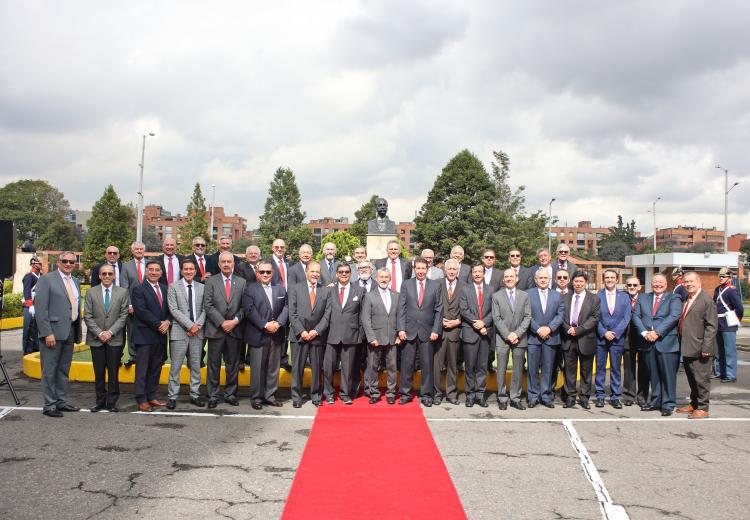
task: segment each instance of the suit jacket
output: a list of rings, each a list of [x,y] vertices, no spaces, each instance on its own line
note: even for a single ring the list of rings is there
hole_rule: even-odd
[[[615,308],[613,313],[609,312],[605,289],[602,289],[597,293],[600,300],[600,319],[597,329],[598,341],[598,345],[605,346],[624,346],[624,339],[625,333],[630,321],[631,313],[630,299],[627,293],[620,291],[616,291]],[[615,333],[615,340],[610,342],[605,339],[604,335],[607,331],[611,331]]]
[[[475,343],[484,337],[491,339],[494,332],[492,326],[492,296],[493,292],[487,283],[482,283],[482,294],[483,298],[481,310],[479,307],[475,286],[473,282],[465,286],[461,294],[459,306],[462,320],[460,336],[463,342]],[[472,322],[480,318],[485,324],[487,331],[487,336],[483,336],[473,328]]]
[[[503,271],[497,267],[493,267],[490,278],[489,285],[491,289],[491,294],[494,294],[499,288],[504,286],[503,277]],[[470,279],[470,284],[473,283]],[[486,274],[486,268],[485,271]]]
[[[221,271],[219,265],[219,256],[221,253],[221,251],[217,251],[210,255],[206,255],[205,254],[206,258],[210,258],[211,266],[209,270],[213,275],[218,275]],[[238,270],[238,266],[244,261],[239,257],[233,253],[234,267],[233,274],[237,274],[241,277],[241,273]]]
[[[653,343],[643,340],[642,346],[646,351],[653,346],[659,353],[679,352],[678,324],[683,306],[681,299],[673,293],[664,292],[655,316],[653,313],[654,292],[640,295],[634,308],[632,319],[636,329],[634,333],[639,336],[648,331],[656,331],[660,337]]]
[[[225,332],[219,327],[224,320],[238,319],[242,323],[243,315],[243,296],[246,285],[246,281],[239,276],[231,275],[231,281],[229,302],[226,298],[226,292],[222,274],[213,275],[206,281],[204,289],[204,306],[206,317],[205,338],[225,338]],[[242,338],[242,328],[240,324],[232,330],[230,336],[236,338]]]
[[[492,297],[492,304],[493,326],[496,336],[496,345],[503,343],[510,344],[507,339],[511,332],[515,332],[520,341],[514,346],[518,348],[523,348],[527,347],[528,341],[528,331],[531,320],[531,310],[528,295],[523,291],[516,289],[514,293],[515,307],[512,307],[506,289],[502,288],[496,292]]]
[[[269,301],[263,286],[259,283],[246,284],[243,300],[244,315],[246,320],[244,335],[245,342],[251,347],[259,347],[283,342],[285,337],[285,327],[289,318],[289,310],[286,290],[281,284],[271,285],[272,297],[272,305]],[[272,335],[264,330],[265,324],[271,321],[276,321],[282,326]]]
[[[528,345],[561,345],[560,328],[563,322],[564,316],[564,304],[559,293],[551,289],[547,289],[547,303],[545,312],[542,311],[541,298],[539,293],[540,289],[535,287],[526,292],[528,293],[531,311],[531,320]],[[537,331],[541,326],[547,326],[553,331],[547,340],[543,340],[538,336]]]
[[[624,343],[624,349],[634,352],[641,350],[649,350],[650,346],[645,345],[645,340],[639,333],[634,319],[636,309],[635,307],[640,299],[643,295],[639,294],[634,305],[632,302],[632,298],[630,298],[631,306],[631,320],[625,332]]]
[[[162,275],[159,280],[160,284],[161,283],[167,284],[168,278],[168,272],[167,263],[165,263],[165,254],[162,254],[157,257],[162,269]],[[182,257],[176,254],[172,255],[177,258],[178,266],[175,271],[173,275],[173,283],[182,278],[181,277],[180,269],[179,265],[181,262]],[[144,274],[144,281],[145,279],[145,272]]]
[[[368,343],[376,339],[380,346],[394,345],[398,336],[397,319],[399,293],[387,289],[390,296],[390,308],[386,311],[379,289],[375,289],[365,295],[362,302],[362,306],[360,316],[363,332]]]
[[[427,277],[432,280],[439,280],[444,278],[445,276],[443,270],[439,268],[433,266],[428,269],[428,272]]]
[[[456,278],[467,284],[471,282],[471,267],[465,263],[461,262],[459,272]]]
[[[297,283],[290,286],[287,292],[288,304],[289,324],[291,333],[290,337],[291,341],[302,342],[300,336],[303,331],[315,330],[320,334],[310,343],[314,345],[325,345],[329,325],[331,301],[330,292],[320,284],[316,284],[315,299],[315,307],[311,308],[310,304],[309,285],[305,283]]]
[[[93,287],[100,284],[101,282],[99,275],[99,269],[107,262],[103,262],[94,266],[92,269],[91,280],[91,287]],[[122,286],[122,264],[118,259],[116,270],[116,274],[119,273],[119,280],[117,276],[116,276],[114,281],[115,285]]]
[[[281,285],[281,276],[276,260],[272,257],[268,257],[270,258],[265,259],[266,262],[270,262],[272,266],[273,274],[271,282],[272,285]],[[287,279],[287,283],[286,288],[290,287],[288,281],[289,275],[289,270],[291,266],[284,258],[283,263]]]
[[[454,283],[452,298],[448,298],[447,281],[443,279],[438,282],[441,284],[441,293],[443,308],[443,319],[455,320],[456,319],[461,319],[460,306],[461,296],[467,284],[457,278]],[[461,328],[461,323],[459,325],[451,329],[442,328],[442,338],[454,341],[460,340]]]
[[[162,321],[171,319],[167,298],[168,293],[166,284],[159,282],[163,305],[160,305],[154,289],[148,280],[144,277],[144,282],[134,287],[131,296],[131,304],[133,308],[133,325],[131,331],[131,338],[134,345],[167,345],[167,334],[161,334],[158,329]]]
[[[397,315],[397,330],[405,331],[407,340],[412,341],[418,338],[422,342],[428,341],[431,333],[441,334],[442,330],[442,320],[443,312],[440,282],[425,279],[425,285],[422,306],[418,306],[418,282],[416,278],[405,280],[402,284],[399,296],[399,303]]]
[[[571,281],[574,273],[578,268],[576,264],[570,261],[566,261],[566,270],[568,271]],[[560,268],[559,265],[559,261],[555,258],[551,263],[553,270],[553,278],[555,277],[557,272]]]
[[[412,273],[413,271],[411,262],[402,258],[399,258],[399,264],[401,271],[402,277],[402,281],[406,281],[412,277]],[[374,264],[375,266],[375,271],[380,268],[386,268],[390,270],[391,266],[391,262],[390,258],[386,257],[387,258],[379,259],[375,260]]]
[[[220,271],[218,267],[218,264],[214,255],[203,254],[203,261],[204,273],[218,274]],[[198,256],[194,253],[191,253],[182,258],[195,260],[197,267],[196,269],[197,271],[195,278],[199,283],[202,277],[200,270],[200,264]],[[235,263],[235,271],[237,268],[238,263]]]
[[[693,297],[694,301],[683,318],[680,338],[681,352],[684,357],[700,357],[702,353],[716,354],[716,335],[718,327],[718,320],[716,306],[711,297],[702,289],[698,294]],[[689,298],[685,303],[689,302]]]
[[[132,289],[137,285],[140,285],[145,278],[146,273],[145,268],[145,258],[144,260],[144,264],[142,272],[142,276],[143,280],[139,280],[136,263],[134,259],[131,259],[123,264],[120,274],[120,286],[127,289],[132,296]]]
[[[294,285],[303,282],[307,283],[306,272],[306,268],[302,262],[297,262],[289,267],[289,271],[287,275],[288,289]]]
[[[246,280],[247,284],[249,284],[257,281],[256,275],[257,263],[255,267],[246,261],[242,261],[239,265],[235,265],[235,273]]]
[[[339,288],[337,283],[334,287],[327,288],[330,300],[329,327],[327,338],[327,343],[334,345],[343,344],[347,345],[361,343],[360,326],[360,314],[361,304],[364,294],[361,288],[350,282],[348,295],[342,306],[339,297]]]
[[[561,328],[562,342],[562,350],[568,351],[575,340],[576,340],[580,354],[591,355],[596,352],[597,344],[597,337],[596,333],[600,318],[600,301],[597,295],[587,290],[583,302],[580,303],[577,324],[575,330],[576,336],[571,336],[566,333],[571,327],[571,312],[574,306],[575,291],[569,291],[563,298],[564,307],[563,324]]]
[[[105,311],[104,304],[104,298],[101,285],[92,286],[86,293],[84,307],[84,319],[87,329],[86,343],[91,347],[98,347],[103,345],[98,336],[102,331],[109,330],[113,335],[108,344],[115,346],[124,346],[125,328],[129,314],[128,310],[130,299],[127,289],[113,285],[110,289],[110,304],[109,311]]]
[[[41,339],[53,333],[56,341],[65,341],[69,336],[71,325],[75,328],[74,335],[75,342],[81,342],[81,330],[80,293],[80,284],[74,277],[72,280],[78,290],[79,297],[78,302],[79,309],[77,321],[71,322],[72,309],[64,283],[59,272],[53,271],[45,275],[41,276],[35,287],[35,313],[38,329],[39,338]]]
[[[170,340],[181,340],[188,339],[186,332],[196,323],[200,329],[196,337],[202,340],[204,339],[204,327],[206,320],[206,314],[204,306],[204,297],[205,289],[204,285],[197,280],[199,273],[196,273],[196,279],[193,280],[192,286],[195,303],[195,309],[194,320],[190,320],[190,304],[188,300],[188,291],[183,282],[171,284],[168,289],[168,305],[173,318],[170,334]]]
[[[323,285],[326,286],[332,283],[336,283],[337,281],[336,271],[341,262],[334,260],[333,265],[333,273],[329,273],[328,262],[325,258],[320,260],[321,266],[321,276],[320,280]],[[355,269],[352,270],[355,271]]]

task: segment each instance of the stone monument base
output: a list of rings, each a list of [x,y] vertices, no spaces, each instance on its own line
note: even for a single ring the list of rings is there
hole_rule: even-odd
[[[36,253],[26,253],[22,252],[16,254],[16,271],[13,278],[13,293],[19,293],[23,292],[23,285],[22,281],[24,276],[31,270],[30,262],[32,257],[36,256]]]
[[[367,258],[372,261],[378,259],[387,258],[387,245],[390,240],[398,240],[397,235],[382,235],[368,234],[367,237],[366,247],[367,251]]]

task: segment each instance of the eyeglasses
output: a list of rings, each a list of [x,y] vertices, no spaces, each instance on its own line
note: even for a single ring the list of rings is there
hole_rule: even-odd
[[[640,284],[630,283],[631,284],[626,284],[627,287],[639,287]]]
[[[258,274],[272,274],[273,271],[271,270],[257,270]]]
[[[569,251],[558,251],[558,254],[569,254]]]
[[[63,259],[59,260],[59,263],[66,265],[73,265],[77,262],[74,260],[68,260]]]
[[[195,246],[193,247],[204,247],[207,245],[202,243],[201,243],[192,244]]]
[[[487,255],[483,256],[484,259],[495,259],[495,256]]]
[[[560,280],[564,280],[570,278],[567,276],[561,275],[556,277],[558,278],[556,279]]]
[[[99,275],[100,277],[109,276],[114,276],[114,273],[106,272],[100,272]]]
[[[346,270],[337,270],[337,274],[350,274],[351,272],[352,271]]]
[[[107,251],[106,254],[109,255],[116,255],[120,253],[117,251]]]
[[[515,258],[520,257],[522,256],[519,254],[509,254],[509,257]]]

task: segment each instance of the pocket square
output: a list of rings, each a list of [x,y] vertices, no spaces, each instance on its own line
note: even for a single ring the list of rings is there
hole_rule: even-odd
[[[356,296],[351,300],[354,301],[358,301],[358,297]]]

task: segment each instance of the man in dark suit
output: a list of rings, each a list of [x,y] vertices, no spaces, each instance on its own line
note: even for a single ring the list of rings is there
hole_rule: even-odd
[[[273,276],[271,280],[271,285],[281,285],[286,291],[289,286],[288,280],[290,265],[285,256],[287,247],[284,239],[276,238],[272,244],[272,255],[266,261],[271,263],[273,271]],[[291,373],[292,367],[289,362],[287,337],[288,333],[285,322],[283,333],[284,337],[280,356],[280,367]]]
[[[334,286],[329,288],[330,308],[329,326],[324,357],[324,391],[327,403],[333,404],[335,392],[333,384],[333,379],[337,360],[340,356],[341,365],[339,397],[344,404],[352,404],[353,391],[352,380],[357,346],[361,342],[359,318],[362,298],[364,293],[357,285],[350,283],[351,269],[347,263],[339,263],[336,269],[337,282]]]
[[[400,257],[401,253],[400,245],[397,240],[392,240],[387,243],[386,249],[387,253],[387,258],[375,260],[375,269],[386,268],[391,271],[391,282],[390,289],[394,292],[400,293],[402,283],[412,277],[412,269],[411,262]]]
[[[125,329],[128,317],[129,297],[127,290],[114,285],[115,270],[111,264],[103,264],[99,270],[102,283],[92,287],[86,292],[84,308],[84,318],[87,328],[86,342],[90,347],[95,377],[96,402],[91,411],[96,412],[106,409],[116,412],[116,405],[120,394],[118,378],[119,366],[125,339]]]
[[[144,281],[146,272],[146,261],[144,257],[145,251],[145,245],[141,242],[136,241],[131,244],[132,259],[123,264],[121,274],[121,287],[128,290],[131,301],[129,308],[129,312],[130,316],[127,323],[126,340],[128,349],[129,359],[125,363],[125,367],[128,368],[135,364],[136,354],[135,347],[131,339],[133,318],[132,297],[133,289]]]
[[[289,289],[297,283],[303,283],[308,281],[306,273],[307,267],[312,258],[313,252],[312,247],[308,244],[303,244],[298,251],[300,260],[289,267],[289,271],[287,279],[288,283],[287,289]]]
[[[555,262],[553,262],[553,269],[554,273],[562,269],[566,270],[571,277],[578,269],[576,264],[569,260],[570,249],[568,245],[560,243],[557,248],[557,258]]]
[[[121,286],[121,280],[122,265],[120,261],[120,252],[118,247],[111,245],[105,249],[105,262],[96,265],[92,268],[91,281],[91,287],[101,284],[99,273],[100,270],[103,265],[111,265],[115,270],[115,278],[113,282],[115,286]]]
[[[232,254],[235,268],[234,275],[243,276],[239,269],[242,259],[232,253],[233,239],[227,235],[223,235],[219,238],[218,245],[218,250],[211,255],[212,259],[213,271],[210,272],[214,275],[219,274],[221,271],[219,263],[219,258],[222,253],[227,252]]]
[[[331,287],[337,280],[337,268],[340,262],[336,260],[337,247],[332,241],[324,244],[322,248],[323,258],[321,261],[321,280],[324,286]]]
[[[278,388],[280,361],[282,348],[286,346],[285,331],[289,316],[286,289],[280,284],[272,285],[272,278],[274,273],[271,261],[264,260],[259,263],[257,272],[258,282],[246,286],[243,302],[246,321],[245,330],[245,340],[250,348],[251,371],[250,394],[253,409],[258,410],[262,409],[262,404],[275,407],[283,406],[274,396]]]
[[[424,406],[432,407],[434,390],[433,373],[434,346],[442,330],[442,317],[443,313],[441,283],[426,278],[428,265],[424,259],[417,257],[414,261],[415,278],[402,282],[397,317],[397,326],[402,344],[401,359],[400,404],[406,404],[412,400],[411,394],[416,354],[418,349],[421,361],[421,401]]]
[[[239,325],[243,318],[243,305],[242,300],[246,283],[245,279],[234,275],[234,259],[232,253],[224,251],[219,256],[220,274],[209,277],[204,288],[204,306],[206,314],[205,335],[208,341],[207,386],[208,408],[215,408],[218,402],[221,366],[223,357],[225,369],[224,401],[232,406],[238,406],[237,394],[240,346],[242,341],[242,329]]]
[[[718,321],[716,305],[710,295],[701,288],[701,277],[695,272],[686,272],[683,279],[687,296],[678,326],[680,337],[680,344],[684,367],[690,388],[690,403],[676,410],[681,413],[688,413],[688,419],[703,419],[709,417],[709,406],[711,379],[711,369],[716,351],[716,335],[718,327]]]
[[[356,348],[354,367],[352,374],[352,393],[351,397],[356,398],[359,394],[360,385],[365,386],[362,377],[367,368],[368,350],[367,342],[364,335],[361,330],[360,345],[359,343]],[[377,286],[372,276],[373,268],[371,262],[366,259],[362,259],[354,268],[358,274],[356,281],[352,280],[353,284],[358,286],[364,296]],[[368,389],[365,387],[365,396],[369,397]]]
[[[688,294],[686,288],[684,284],[684,272],[681,266],[676,266],[672,271],[671,277],[674,284],[673,292],[684,302],[687,300]]]
[[[167,285],[159,281],[163,275],[161,263],[155,259],[146,262],[146,278],[142,284],[136,286],[132,292],[131,301],[134,311],[133,317],[132,338],[136,352],[135,397],[140,411],[150,412],[156,407],[163,407],[167,404],[155,398],[162,367],[166,358],[167,336],[172,321],[167,300]]]
[[[463,262],[465,255],[465,251],[461,245],[454,245],[451,250],[450,257],[454,259],[458,262],[458,273],[456,277],[460,281],[465,284],[469,284],[471,281],[471,267]]]
[[[67,402],[69,383],[69,373],[73,355],[73,344],[81,341],[80,285],[71,275],[77,260],[72,252],[63,252],[58,257],[57,270],[40,277],[35,290],[35,312],[40,342],[40,356],[42,376],[42,388],[44,400],[43,415],[58,418],[63,416],[62,412],[76,412],[79,408]]]
[[[640,296],[641,281],[635,276],[626,278],[626,291],[630,299],[631,311],[631,320],[625,335],[623,357],[623,393],[623,405],[628,406],[635,404],[642,406],[649,402],[650,373],[646,359],[645,350],[650,349],[645,343],[644,339],[640,334],[635,323],[635,307]]]
[[[258,262],[260,261],[261,252],[259,247],[255,245],[251,245],[246,248],[245,259],[240,263],[239,267],[235,266],[235,270],[238,274],[240,276],[244,278],[248,284],[256,281],[256,274]]]
[[[434,404],[439,406],[444,396],[448,402],[454,405],[458,405],[457,376],[457,366],[458,352],[461,346],[461,329],[460,300],[466,284],[458,278],[460,263],[454,258],[450,258],[445,263],[444,269],[445,275],[442,294],[443,313],[441,341],[435,351],[434,362]],[[445,380],[445,391],[441,392],[440,385],[444,368],[446,373]]]
[[[490,348],[490,339],[493,334],[492,321],[492,289],[485,281],[484,273],[485,269],[483,265],[474,265],[471,272],[473,282],[463,288],[459,305],[462,322],[461,329],[461,341],[463,346],[465,369],[465,380],[466,406],[471,407],[476,403],[485,408],[488,406],[485,395],[488,353]]]
[[[575,406],[576,393],[580,393],[579,401],[583,409],[590,409],[589,399],[591,395],[593,364],[597,346],[597,339],[596,332],[600,316],[600,300],[596,295],[587,291],[588,275],[583,271],[579,270],[574,272],[572,281],[573,291],[569,291],[563,298],[564,308],[562,331],[562,349],[565,360],[564,364],[565,390],[564,408],[571,408]],[[577,375],[580,369],[580,392],[577,391]]]
[[[618,275],[616,271],[608,269],[603,272],[604,288],[599,291],[598,296],[600,300],[600,318],[597,330],[597,344],[596,363],[597,369],[595,378],[596,392],[596,408],[604,407],[606,393],[605,389],[606,369],[608,357],[610,364],[610,405],[617,409],[623,408],[619,398],[621,394],[621,368],[625,334],[630,322],[631,314],[630,300],[627,294],[616,290]]]
[[[497,375],[497,395],[499,410],[506,410],[509,400],[512,407],[521,410],[526,409],[521,400],[523,370],[528,344],[528,330],[531,320],[531,311],[528,296],[525,292],[516,289],[516,271],[511,267],[504,271],[504,287],[497,291],[492,297],[493,327],[496,333],[496,350],[498,362]],[[509,356],[512,351],[513,365],[510,390],[510,397],[506,389],[506,374]]]
[[[380,268],[377,272],[377,288],[364,295],[360,316],[363,330],[368,346],[368,361],[365,376],[365,384],[369,397],[369,404],[375,404],[380,400],[379,379],[379,365],[381,357],[385,357],[387,381],[386,392],[386,398],[389,405],[394,404],[397,390],[397,347],[401,341],[398,336],[397,325],[397,309],[399,295],[390,289],[391,272],[385,268]]]
[[[662,416],[669,416],[674,412],[676,399],[676,378],[679,362],[679,341],[677,327],[682,309],[682,302],[676,294],[667,291],[667,280],[664,274],[654,274],[651,282],[652,292],[639,297],[633,311],[633,320],[636,330],[630,332],[638,335],[643,340],[639,354],[643,356],[649,371],[651,391],[651,400],[644,403],[641,407],[641,411],[661,410]]]
[[[508,255],[509,265],[508,267],[514,270],[517,280],[516,289],[524,291],[534,286],[534,275],[533,270],[525,266],[521,265],[522,257],[520,250],[516,249],[511,249]]]
[[[168,286],[180,279],[180,257],[176,253],[176,240],[173,238],[165,238],[162,244],[162,254],[157,257],[157,259],[161,265],[162,269],[162,274],[160,282]]]
[[[495,266],[496,262],[496,255],[494,251],[490,249],[486,249],[482,254],[481,260],[484,268],[484,282],[490,286],[492,293],[496,292],[502,285],[503,275],[500,269]]]
[[[554,408],[554,396],[552,376],[553,369],[561,343],[559,330],[563,322],[564,305],[559,293],[549,288],[550,280],[547,269],[540,269],[535,274],[535,288],[530,288],[528,293],[531,311],[531,321],[528,344],[528,382],[527,399],[529,408],[535,407],[539,401],[548,408]],[[541,364],[541,382],[536,378]]]
[[[320,406],[322,398],[322,385],[321,380],[323,356],[329,322],[331,302],[329,292],[320,283],[320,263],[311,259],[306,265],[306,283],[297,283],[290,286],[288,293],[289,327],[292,344],[292,378],[291,393],[293,407],[300,408],[302,404],[305,363],[309,353],[312,378],[310,393],[313,406]]]
[[[196,275],[197,281],[205,285],[206,280],[214,273],[218,274],[219,270],[216,257],[206,254],[206,241],[204,237],[200,236],[197,236],[192,239],[192,253],[185,257],[194,259],[198,268]]]

